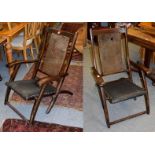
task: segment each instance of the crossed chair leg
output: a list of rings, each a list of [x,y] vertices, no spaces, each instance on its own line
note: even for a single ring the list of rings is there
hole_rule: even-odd
[[[56,94],[55,95],[52,99],[49,106],[48,107],[46,111],[46,114],[48,114],[51,110],[55,104],[56,101],[60,93],[61,94],[66,94],[73,95],[73,93],[67,90],[62,90]]]
[[[30,123],[28,124],[32,124],[33,123],[37,112],[42,98],[45,87],[45,86],[41,89],[40,94],[40,96],[36,98],[35,97],[35,101],[31,112],[30,119],[31,120],[27,120],[27,118],[18,110],[12,105],[9,102],[9,97],[11,90],[8,86],[7,88],[6,95],[5,97],[5,101],[4,104],[7,105],[15,112],[24,120],[28,122]],[[52,99],[48,108],[47,109],[46,113],[48,114],[51,110],[55,104],[59,94],[65,93],[66,95],[66,93],[70,95],[73,95],[73,93],[67,90],[61,90],[59,93],[55,94],[55,95]]]

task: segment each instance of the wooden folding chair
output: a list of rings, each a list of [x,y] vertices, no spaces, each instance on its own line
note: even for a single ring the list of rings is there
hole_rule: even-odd
[[[39,55],[37,60],[21,61],[16,61],[8,65],[9,67],[13,67],[14,71],[10,78],[9,82],[6,83],[7,87],[6,95],[4,104],[7,105],[19,115],[22,119],[27,120],[24,115],[9,102],[9,95],[11,90],[15,91],[21,97],[26,100],[34,100],[33,108],[32,109],[30,119],[30,123],[33,123],[39,106],[41,101],[43,97],[47,96],[51,96],[51,101],[49,106],[47,109],[46,113],[49,113],[52,108],[54,105],[58,97],[61,93],[67,93],[71,95],[73,94],[67,90],[61,90],[61,88],[65,79],[65,78],[68,74],[67,72],[69,67],[72,56],[73,51],[77,36],[77,33],[73,34],[68,32],[60,31],[53,30],[49,28],[46,28],[44,34],[45,36],[41,45]],[[34,63],[35,67],[34,66],[34,71],[31,79],[29,80],[21,80],[15,81],[15,78],[18,71],[21,65],[21,64],[25,64],[27,63]],[[43,74],[43,76],[38,78],[37,73],[39,73]]]
[[[107,126],[108,126],[109,129],[111,124],[112,125],[128,119],[144,114],[150,114],[149,100],[147,86],[143,70],[141,70],[139,65],[129,60],[128,44],[127,37],[127,31],[126,27],[122,27],[119,29],[114,28],[108,29],[94,30],[90,29],[92,48],[92,61],[93,63],[92,72],[94,79],[95,79],[99,94],[102,104],[105,116]],[[110,121],[109,111],[108,110],[107,101],[109,101],[109,103],[113,104],[124,101],[131,99],[134,99],[140,96],[144,96],[146,109],[143,111],[123,118],[117,119],[119,120]],[[142,81],[143,88],[140,87],[134,83],[133,83],[131,71],[131,63],[138,69],[141,81]],[[122,78],[107,82],[103,79],[105,75],[113,75],[117,73],[124,73],[122,72],[127,73],[128,77],[126,78]]]

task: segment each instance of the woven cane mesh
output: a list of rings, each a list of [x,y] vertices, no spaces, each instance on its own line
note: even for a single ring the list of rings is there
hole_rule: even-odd
[[[41,70],[47,74],[51,76],[55,76],[59,75],[60,72],[65,62],[66,54],[67,54],[67,50],[69,42],[69,38],[65,36],[53,33],[52,33],[48,41],[48,45],[46,49],[45,53],[41,67]]]

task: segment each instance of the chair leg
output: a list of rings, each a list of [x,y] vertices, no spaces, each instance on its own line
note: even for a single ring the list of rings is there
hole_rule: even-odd
[[[59,93],[57,93],[53,99],[52,98],[51,102],[46,111],[46,114],[48,114],[51,110],[55,104],[56,101],[58,97]]]
[[[97,87],[100,99],[102,102],[102,94],[99,86],[97,84]],[[103,109],[104,109],[104,105],[102,104]]]
[[[40,46],[41,42],[41,38],[39,34],[37,37],[38,42],[38,46]]]
[[[34,55],[32,46],[31,45],[30,50],[32,59],[34,60]]]
[[[37,39],[35,37],[34,41],[36,49],[37,54],[39,54],[39,50],[37,42]]]
[[[46,114],[48,114],[51,110],[53,107],[54,106],[59,94],[66,94],[73,95],[73,93],[67,90],[61,90],[57,93],[56,93],[54,98],[52,98],[52,99],[49,106],[46,111]]]
[[[11,90],[8,86],[7,88],[5,97],[5,101],[4,104],[7,105],[9,98],[9,97]]]
[[[13,106],[8,102],[9,98],[9,97],[11,90],[8,86],[7,88],[5,98],[4,106],[5,105],[7,105],[15,112],[24,120],[27,120],[23,114],[21,113]]]
[[[149,101],[148,92],[145,96],[144,94],[145,102],[146,110],[147,114],[150,114],[150,108]]]
[[[146,91],[146,94],[144,96],[146,109],[146,113],[149,114],[150,114],[150,110],[149,99],[148,91],[146,79],[144,73],[141,71],[139,71],[139,74],[141,82],[143,87]]]
[[[30,119],[30,124],[32,124],[33,123],[37,112],[40,104],[41,99],[36,99],[31,112]]]
[[[63,92],[63,90],[62,90],[60,90],[64,81],[65,78],[62,78],[60,82],[57,86],[57,90],[52,100],[51,101],[51,102],[46,111],[46,114],[48,114],[51,110],[55,104],[56,101],[58,97],[61,92],[62,91]],[[65,91],[64,89],[65,94],[66,93],[70,93],[68,94],[72,95],[72,93],[68,91]]]
[[[23,51],[24,62],[25,61],[27,61],[27,52],[25,48]],[[29,67],[28,64],[26,64],[27,68]]]
[[[107,127],[110,128],[110,124],[109,115],[108,109],[105,97],[103,87],[97,86],[98,88],[99,94],[102,104],[105,116]]]
[[[24,120],[27,121],[26,117],[19,111],[13,106],[8,102],[7,105],[17,114]]]
[[[30,117],[30,124],[32,124],[33,123],[37,112],[41,101],[42,96],[44,92],[44,90],[46,86],[47,85],[44,85],[41,90],[40,93],[39,97],[36,99],[35,98],[35,102],[32,109]]]

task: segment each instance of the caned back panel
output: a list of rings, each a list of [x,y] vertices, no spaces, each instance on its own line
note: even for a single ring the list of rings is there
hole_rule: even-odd
[[[119,31],[111,31],[110,29],[109,33],[107,30],[105,33],[101,33],[97,35],[98,37],[98,44],[99,54],[101,65],[102,74],[105,75],[113,74],[115,73],[122,72],[127,70],[126,62],[125,53],[124,47],[122,46],[124,41],[121,38],[121,33],[120,35]]]
[[[62,68],[65,63],[65,60],[67,52],[68,45],[70,40],[69,37],[64,36],[60,34],[60,35],[55,33],[51,33],[49,38],[45,53],[44,57],[43,58],[43,62],[41,64],[40,70],[41,70],[45,73],[51,76],[56,76],[60,74]]]

